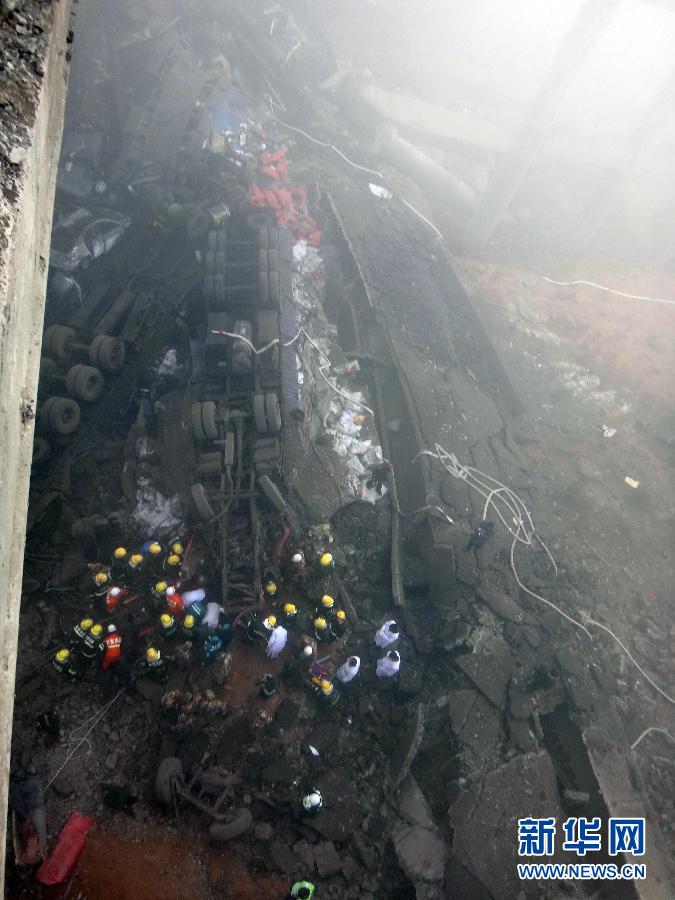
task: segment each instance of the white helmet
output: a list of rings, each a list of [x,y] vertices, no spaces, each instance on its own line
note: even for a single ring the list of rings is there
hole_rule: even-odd
[[[303,648],[303,655],[308,657],[312,655],[313,651],[311,646],[308,645]]]
[[[121,589],[118,587],[112,587],[109,592],[110,597],[118,597],[121,593]]]
[[[301,553],[299,552],[297,553],[296,553],[292,556],[292,560],[294,563],[298,563],[302,562],[303,557]]]
[[[169,586],[165,592],[166,596],[170,597],[174,595],[176,592],[176,588],[173,586]]]
[[[108,633],[115,633],[117,630],[115,624],[109,624],[108,627]]]
[[[321,805],[322,801],[321,796],[318,792],[314,791],[303,798],[303,807],[308,810],[315,808]]]

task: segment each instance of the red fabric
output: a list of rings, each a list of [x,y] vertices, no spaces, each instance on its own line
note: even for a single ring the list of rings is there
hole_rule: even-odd
[[[110,597],[110,590],[107,595],[105,604],[106,610],[109,614],[115,611],[121,600],[129,594],[127,587],[120,589],[120,594],[116,597]]]
[[[106,670],[120,659],[121,655],[121,649],[122,639],[120,635],[115,633],[107,635],[104,639],[106,649],[102,664],[102,668]]]
[[[288,225],[295,241],[303,239],[313,246],[320,246],[321,234],[307,209],[307,189],[303,186],[292,186],[288,188],[274,186],[263,189],[252,183],[249,193],[249,202],[251,206],[271,208],[275,211],[276,220],[278,224]],[[279,164],[274,169],[279,173]]]
[[[37,880],[46,885],[60,884],[71,874],[84,847],[87,834],[94,824],[94,819],[73,812],[61,831],[55,847],[36,873]]]
[[[167,612],[177,618],[182,619],[184,612],[184,605],[180,595],[177,593],[172,596],[167,596],[166,598]]]

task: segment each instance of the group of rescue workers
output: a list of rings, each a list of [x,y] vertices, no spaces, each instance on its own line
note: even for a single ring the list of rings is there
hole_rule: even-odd
[[[297,548],[287,559],[283,570],[277,566],[269,570],[263,582],[261,606],[272,606],[275,611],[262,617],[255,608],[230,619],[218,600],[218,590],[200,577],[194,585],[184,581],[183,565],[187,551],[178,537],[165,544],[149,539],[138,551],[130,553],[123,545],[114,549],[109,565],[96,564],[92,569],[88,601],[89,611],[73,628],[68,640],[53,654],[52,665],[63,678],[75,682],[86,668],[99,667],[131,687],[139,677],[146,676],[160,684],[167,683],[171,656],[165,649],[179,639],[199,646],[201,665],[208,666],[229,647],[238,626],[246,643],[261,643],[269,660],[279,657],[287,647],[289,632],[296,632],[300,640],[279,676],[286,681],[299,675],[323,707],[332,708],[361,672],[361,657],[353,654],[338,665],[328,664],[329,656],[320,657],[319,648],[347,636],[348,626],[346,611],[338,607],[333,596],[339,592],[332,553],[322,550],[313,567],[307,567],[304,552]],[[400,636],[399,624],[393,618],[381,625],[374,635],[375,675],[379,678],[391,678],[399,672],[402,657],[394,647]],[[104,627],[105,620],[128,618],[138,603],[150,624],[136,633],[147,640],[144,655],[131,664],[123,653],[123,638],[113,620]],[[308,786],[302,795],[301,815],[318,816],[324,801],[316,786]],[[283,581],[285,595],[318,597],[315,608],[303,614],[296,603],[282,599],[279,584]],[[295,898],[311,898],[316,887],[308,881],[294,883],[289,896]],[[267,698],[279,689],[279,678],[269,674],[261,678],[261,696]]]

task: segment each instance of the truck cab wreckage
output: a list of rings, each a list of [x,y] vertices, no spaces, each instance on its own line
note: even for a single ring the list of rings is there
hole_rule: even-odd
[[[571,487],[550,472],[573,456],[592,481],[590,450],[560,452],[547,468],[540,429],[523,394],[528,388],[483,309],[491,262],[465,261],[450,235],[464,217],[478,236],[487,175],[508,156],[510,135],[488,119],[405,97],[340,58],[339,29],[302,1],[277,5],[201,2],[180,10],[171,0],[127,4],[80,0],[56,190],[35,401],[22,407],[22,427],[34,428],[16,673],[9,806],[14,846],[6,861],[6,896],[40,895],[57,882],[85,897],[107,896],[100,874],[113,860],[130,859],[117,887],[127,897],[141,896],[152,866],[165,867],[162,897],[280,897],[306,878],[321,898],[673,897],[672,754],[641,755],[650,740],[670,739],[666,648],[645,659],[601,599],[604,569],[562,539]],[[646,852],[592,846],[582,861],[559,838],[545,860],[519,850],[520,822],[645,820]],[[517,864],[529,861],[638,867],[622,880],[520,877]],[[532,318],[510,343],[550,332]],[[656,607],[644,606],[650,639],[658,631]],[[352,656],[359,660],[353,681],[338,674]],[[394,650],[397,664],[387,678],[380,661]],[[552,139],[545,159],[569,155]],[[11,9],[1,21],[24,27]],[[396,626],[381,643],[383,623]]]

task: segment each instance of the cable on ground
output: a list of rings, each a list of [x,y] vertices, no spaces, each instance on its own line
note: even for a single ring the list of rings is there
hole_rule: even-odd
[[[542,276],[542,279],[547,282],[559,286],[571,286],[582,285],[591,287],[601,291],[628,299],[658,303],[662,304],[675,305],[675,300],[654,297],[643,295],[637,295],[624,292],[596,283],[585,280],[563,281],[555,280],[547,276]]]

